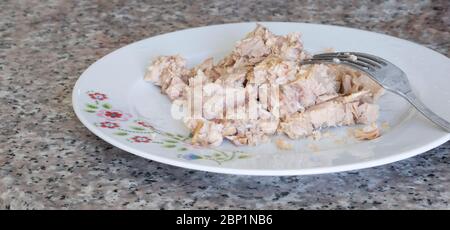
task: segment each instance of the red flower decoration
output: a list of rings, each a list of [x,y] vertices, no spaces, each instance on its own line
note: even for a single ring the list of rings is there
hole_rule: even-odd
[[[132,115],[128,113],[125,113],[119,110],[100,110],[99,112],[98,110],[97,116],[104,118],[109,121],[127,121],[130,117],[131,119]]]
[[[115,111],[106,111],[104,115],[108,117],[116,119],[114,118],[121,118],[123,114],[119,112]]]
[[[120,126],[116,123],[112,122],[101,122],[100,125],[102,128],[108,128],[112,129],[117,128]]]
[[[147,122],[143,121],[140,121],[136,123],[144,127],[149,128],[153,128],[153,126]]]
[[[88,94],[92,99],[97,100],[104,100],[108,98],[105,94],[99,93],[90,93]]]
[[[143,136],[136,136],[130,139],[134,141],[134,142],[141,143],[148,143],[152,140],[150,138]]]

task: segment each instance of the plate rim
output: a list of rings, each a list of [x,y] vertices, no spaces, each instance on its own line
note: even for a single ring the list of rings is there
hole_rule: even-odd
[[[381,33],[344,26],[336,25],[312,23],[296,22],[264,21],[251,21],[245,22],[218,24],[188,28],[160,34],[142,39],[125,45],[110,52],[89,65],[78,78],[73,87],[72,94],[72,108],[75,114],[82,124],[91,132],[108,143],[120,149],[143,158],[162,163],[178,167],[195,170],[225,174],[259,176],[283,176],[306,175],[313,175],[357,170],[375,167],[392,163],[416,156],[437,147],[450,140],[450,133],[445,134],[431,142],[411,150],[407,150],[401,153],[373,160],[335,166],[323,166],[311,168],[297,169],[240,169],[198,164],[186,161],[181,161],[163,157],[157,155],[146,153],[141,150],[133,148],[116,140],[100,130],[92,124],[88,122],[87,118],[82,114],[79,108],[80,83],[82,79],[88,71],[96,63],[106,58],[106,57],[127,47],[144,41],[148,39],[171,34],[183,31],[195,30],[195,29],[227,25],[229,26],[243,24],[259,23],[264,24],[303,24],[308,25],[334,27],[359,31],[385,36],[398,40],[414,44],[430,50],[443,57],[448,58],[444,55],[423,45],[410,41]]]

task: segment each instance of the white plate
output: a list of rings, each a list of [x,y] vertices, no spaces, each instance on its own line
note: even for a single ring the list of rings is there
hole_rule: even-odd
[[[392,94],[385,94],[380,102],[381,112],[380,123],[389,123],[389,128],[385,128],[381,137],[375,140],[359,142],[348,137],[345,128],[338,128],[331,131],[337,135],[317,141],[309,139],[293,141],[294,149],[290,151],[279,151],[273,142],[255,147],[236,147],[228,142],[217,148],[195,148],[181,140],[189,134],[180,121],[172,119],[170,115],[170,102],[157,87],[143,81],[143,76],[150,60],[159,55],[180,54],[188,59],[188,64],[191,66],[210,56],[219,58],[231,50],[235,42],[255,28],[255,23],[237,23],[196,28],[160,35],[137,42],[117,50],[95,62],[84,72],[75,85],[73,93],[73,105],[76,115],[87,128],[98,136],[116,147],[145,158],[168,164],[192,169],[231,174],[264,175],[295,175],[327,173],[366,168],[398,161],[424,152],[449,140],[450,135],[433,125],[418,114],[402,99]],[[374,54],[384,58],[399,66],[407,74],[414,89],[426,105],[445,119],[450,120],[450,62],[448,58],[429,49],[411,42],[380,34],[336,26],[296,23],[266,22],[262,24],[278,35],[298,31],[302,33],[302,38],[306,50],[315,53],[331,47],[339,51],[359,51]]]

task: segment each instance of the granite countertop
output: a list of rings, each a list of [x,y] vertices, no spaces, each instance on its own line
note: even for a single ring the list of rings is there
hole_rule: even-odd
[[[450,209],[450,142],[418,156],[392,164],[351,172],[311,176],[275,177],[259,177],[224,175],[183,169],[145,160],[114,147],[93,135],[76,118],[71,106],[71,91],[78,77],[93,62],[104,55],[131,42],[159,34],[191,27],[223,23],[247,21],[285,21],[308,22],[341,25],[384,33],[413,41],[450,56],[450,4],[449,0],[357,1],[293,1],[286,3],[279,1],[154,1],[147,3],[141,1],[47,1],[3,0],[0,4],[0,156],[0,209],[7,209],[176,209],[272,209],[316,209],[320,208],[359,209],[413,208],[422,209]]]

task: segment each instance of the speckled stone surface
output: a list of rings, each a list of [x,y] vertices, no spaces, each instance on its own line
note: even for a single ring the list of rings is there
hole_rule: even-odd
[[[419,156],[385,166],[351,172],[315,176],[289,177],[257,177],[225,175],[186,170],[146,160],[118,149],[99,139],[82,126],[73,113],[71,105],[71,90],[82,71],[100,57],[128,43],[159,34],[191,27],[222,23],[248,21],[286,21],[309,22],[342,25],[389,34],[419,43],[450,57],[450,2],[446,0],[430,1],[424,0],[394,1],[293,1],[286,3],[279,1],[142,1],[31,1],[2,0],[0,7],[0,209],[220,209],[450,209],[450,142]]]

